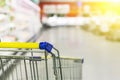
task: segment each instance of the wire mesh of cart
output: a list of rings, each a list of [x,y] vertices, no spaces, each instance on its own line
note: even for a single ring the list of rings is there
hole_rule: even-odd
[[[8,42],[1,42],[0,45],[0,51],[5,52],[12,52],[10,51],[16,52],[20,52],[27,53],[30,55],[13,55],[7,56],[9,55],[0,55],[0,80],[82,80],[82,67],[83,59],[66,57],[60,57],[59,51],[50,44],[46,42],[36,43],[26,43]],[[18,48],[20,49],[12,49],[9,48]],[[42,51],[37,49],[37,48],[42,49]],[[8,48],[10,49],[2,49],[4,48]],[[21,48],[25,48],[26,49],[21,49]],[[37,53],[38,55],[34,54]],[[39,54],[41,53],[42,55]]]
[[[82,65],[84,61],[84,59],[69,57],[60,57],[61,62],[62,74],[62,80],[82,80]],[[59,60],[57,59],[56,63],[57,61],[57,72],[59,75],[58,77],[60,80],[61,76],[60,78],[59,65]]]

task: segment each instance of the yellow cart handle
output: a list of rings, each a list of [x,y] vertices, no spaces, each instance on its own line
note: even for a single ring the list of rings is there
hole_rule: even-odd
[[[35,49],[39,49],[39,43],[35,43],[29,42],[31,43],[19,42],[0,42],[0,48],[28,48]]]
[[[51,51],[53,47],[54,46],[47,42],[34,43],[36,42],[0,42],[0,48],[21,48],[34,49],[43,49],[49,52],[51,52]]]

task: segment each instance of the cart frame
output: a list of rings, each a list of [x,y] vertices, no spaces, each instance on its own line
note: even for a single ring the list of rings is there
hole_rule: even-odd
[[[53,66],[55,78],[55,80],[58,80],[57,75],[58,77],[56,70],[56,57],[58,57],[59,57],[59,63],[60,67],[59,65],[60,69],[61,79],[62,80],[62,71],[60,57],[59,52],[56,48],[52,47],[54,46],[47,42],[34,43],[30,42],[24,43],[26,42],[0,42],[0,48],[16,48],[19,50],[9,50],[11,49],[5,50],[0,50],[1,51],[5,51],[9,52],[7,51],[12,52],[31,52],[31,56],[33,59],[34,55],[33,57],[33,52],[40,52],[44,53],[45,59],[44,58],[45,62],[46,74],[46,80],[49,80],[48,74],[49,76],[48,71],[48,65],[47,56],[49,52],[51,56],[52,56],[53,60]],[[14,55],[14,57],[12,56],[2,56],[0,57],[2,70],[3,74],[5,73],[4,68],[5,64],[3,64],[2,59],[7,58],[9,58],[16,59]],[[53,49],[57,52],[57,56],[56,55],[56,54],[52,52],[52,48]],[[45,51],[43,51],[33,50],[31,49],[40,49]],[[4,75],[3,78],[0,79],[6,80],[4,78]],[[23,49],[28,49],[26,50],[21,50]],[[27,77],[26,79],[28,79]]]

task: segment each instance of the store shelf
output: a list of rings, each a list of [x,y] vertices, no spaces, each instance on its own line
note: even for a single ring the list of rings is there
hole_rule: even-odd
[[[41,24],[39,20],[40,19],[39,14],[39,12],[33,10],[36,8],[34,7],[36,5],[31,5],[30,7],[32,7],[33,6],[33,9],[26,8],[23,10],[26,10],[26,14],[24,11],[22,13],[22,8],[24,7],[23,5],[21,9],[20,6],[21,8],[21,4],[19,5],[18,6],[16,1],[16,3],[11,1],[3,0],[7,2],[6,3],[4,6],[1,7],[0,5],[0,37],[1,41],[11,41],[9,42],[15,41],[19,41],[24,42],[26,41],[38,32],[41,26]],[[30,2],[28,2],[28,4],[27,3],[26,1],[26,6],[27,4],[28,6]],[[20,7],[20,11],[19,9]]]

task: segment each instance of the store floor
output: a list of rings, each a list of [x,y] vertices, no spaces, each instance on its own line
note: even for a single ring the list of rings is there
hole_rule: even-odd
[[[84,58],[83,71],[83,80],[120,80],[120,43],[115,42],[111,42],[104,39],[104,37],[96,36],[91,33],[80,30],[80,28],[78,27],[60,27],[58,28],[51,28],[46,30],[38,40],[38,42],[43,41],[47,41],[51,43],[58,49],[59,49],[60,53],[62,56],[77,57]]]

